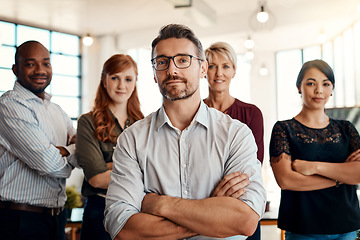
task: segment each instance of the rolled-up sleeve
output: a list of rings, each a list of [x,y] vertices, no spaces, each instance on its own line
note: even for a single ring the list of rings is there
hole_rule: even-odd
[[[136,158],[134,137],[130,135],[128,131],[124,131],[119,137],[113,157],[113,170],[111,173],[111,179],[108,190],[106,200],[105,215],[104,224],[106,229],[110,234],[113,239],[116,236],[131,216],[139,212],[141,208],[141,203],[145,195],[144,191],[143,174]]]

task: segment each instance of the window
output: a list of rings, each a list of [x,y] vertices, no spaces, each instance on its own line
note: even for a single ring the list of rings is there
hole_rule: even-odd
[[[360,42],[360,22],[359,22],[331,41],[327,42],[322,45],[312,46],[307,48],[282,51],[276,53],[277,94],[278,102],[277,101],[278,114],[278,120],[288,119],[296,115],[301,109],[299,96],[295,85],[298,72],[299,72],[303,63],[310,60],[318,59],[322,59],[328,63],[333,69],[335,76],[335,87],[332,99],[331,97],[326,107],[330,108],[339,107],[354,107],[360,105],[360,69],[354,66],[359,66],[360,60],[360,47],[358,43]]]
[[[1,81],[0,88],[0,95],[7,91],[12,89],[16,79],[11,69],[14,62],[14,58],[16,47],[28,40],[36,40],[40,42],[50,51],[53,73],[51,84],[47,87],[46,91],[52,95],[52,101],[60,105],[69,116],[73,119],[74,123],[81,112],[81,67],[80,44],[80,38],[74,35],[51,31],[43,29],[6,22],[0,20],[0,77]]]

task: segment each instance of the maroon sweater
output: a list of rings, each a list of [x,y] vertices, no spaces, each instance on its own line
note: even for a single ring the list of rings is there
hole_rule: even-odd
[[[254,105],[243,102],[235,98],[235,101],[225,112],[234,119],[237,119],[247,125],[251,129],[255,139],[258,148],[257,157],[262,164],[264,156],[264,145],[263,138],[264,132],[263,121],[263,117],[261,112],[259,108]]]

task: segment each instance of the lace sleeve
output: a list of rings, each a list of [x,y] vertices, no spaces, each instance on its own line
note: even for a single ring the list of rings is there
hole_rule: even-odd
[[[352,123],[348,121],[346,121],[350,137],[350,153],[351,153],[359,149],[360,149],[360,137],[358,132]]]
[[[288,132],[286,131],[285,124],[284,122],[280,122],[278,121],[274,126],[272,132],[270,143],[270,157],[277,157],[284,153],[291,155],[290,152],[290,146],[288,138]]]

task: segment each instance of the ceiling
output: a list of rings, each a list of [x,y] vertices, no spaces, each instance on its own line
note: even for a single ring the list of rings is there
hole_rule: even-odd
[[[211,43],[217,41],[225,41],[233,45],[237,52],[244,52],[243,42],[250,34],[255,43],[254,51],[272,51],[302,47],[316,44],[317,35],[322,31],[331,38],[340,34],[349,26],[360,19],[360,13],[355,10],[359,0],[267,0],[266,5],[276,18],[276,26],[269,30],[254,31],[249,26],[249,18],[259,6],[259,0],[203,0],[214,12],[216,22],[207,26],[201,26],[187,14],[185,8],[174,8],[173,0],[30,0],[0,0],[0,19],[80,35],[90,33],[95,36],[113,35],[120,39],[121,48],[149,47],[151,41],[157,34],[160,27],[169,23],[182,23],[193,29],[206,47]]]

